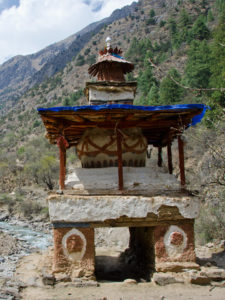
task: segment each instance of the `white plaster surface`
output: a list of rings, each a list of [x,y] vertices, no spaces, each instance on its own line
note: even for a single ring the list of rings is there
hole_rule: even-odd
[[[86,251],[86,243],[87,245],[86,239],[82,232],[74,228],[65,234],[62,240],[62,244],[64,255],[70,260],[74,262],[82,259]],[[80,236],[83,242],[83,247],[81,251],[74,252],[70,253],[68,252],[66,243],[68,238],[72,235],[75,235],[73,234]]]
[[[185,232],[179,227],[174,225],[171,225],[166,233],[164,237],[164,243],[167,253],[169,256],[169,257],[174,259],[179,258],[182,254],[187,245],[187,236]],[[183,242],[179,245],[175,245],[171,243],[172,234],[175,232],[178,232],[182,234],[183,238]]]
[[[134,98],[134,89],[133,91],[130,87],[130,90],[121,90],[121,88],[119,88],[117,92],[115,89],[115,87],[111,93],[109,87],[108,90],[98,90],[91,87],[89,87],[89,101],[95,101],[93,100],[104,101],[109,101],[128,100],[133,100]]]
[[[62,196],[53,195],[48,198],[49,206],[49,211],[51,222],[85,222],[104,221],[108,219],[116,219],[122,216],[126,216],[130,218],[145,218],[149,212],[158,215],[159,213],[159,209],[162,205],[175,206],[178,208],[180,213],[183,217],[192,219],[197,217],[200,209],[200,204],[198,199],[191,197],[181,197],[159,196],[154,197],[134,196],[94,196],[60,195]]]
[[[162,172],[161,168],[139,167],[123,167],[123,171],[124,189],[133,190],[150,190],[148,191],[157,190],[176,190],[180,189],[180,184],[177,180],[175,176],[167,173]],[[65,183],[67,188],[70,188],[78,190],[89,189],[91,190],[96,189],[103,189],[118,190],[118,167],[109,167],[107,168],[98,168],[92,169],[78,168],[74,169],[72,173],[67,176]]]

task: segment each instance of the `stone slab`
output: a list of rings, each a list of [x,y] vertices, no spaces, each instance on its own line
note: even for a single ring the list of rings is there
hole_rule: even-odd
[[[148,191],[155,190],[176,190],[180,189],[180,184],[174,175],[165,173],[159,168],[152,169],[151,167],[123,167],[123,173],[124,189],[133,190],[133,191],[142,190]],[[65,183],[67,188],[79,190],[99,190],[103,189],[118,190],[118,167],[109,167],[107,168],[97,168],[93,169],[89,168],[88,169],[82,168],[75,168],[67,177]]]
[[[157,263],[155,267],[156,271],[159,272],[182,272],[189,269],[192,270],[199,270],[200,268],[201,267],[197,264],[193,262],[165,262],[163,263]]]
[[[124,216],[128,218],[146,218],[149,214],[153,214],[156,216],[160,216],[160,208],[167,206],[177,208],[180,214],[184,218],[193,219],[197,217],[200,209],[200,204],[198,199],[191,197],[180,197],[158,196],[154,197],[132,196],[122,196],[118,195],[114,196],[106,196],[64,195],[52,195],[48,198],[50,218],[51,222],[102,222],[106,220],[112,219],[114,220]]]

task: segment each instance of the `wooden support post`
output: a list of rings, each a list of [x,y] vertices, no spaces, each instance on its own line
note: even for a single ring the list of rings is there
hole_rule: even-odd
[[[167,152],[168,162],[168,166],[169,174],[172,174],[173,172],[172,156],[171,146],[171,143],[170,141],[167,145]]]
[[[59,148],[59,152],[60,166],[59,183],[60,187],[61,190],[65,189],[65,185],[66,169],[66,149],[69,145],[65,138],[62,136],[57,140],[57,144]]]
[[[59,183],[61,190],[65,189],[65,175],[66,163],[65,159],[66,149],[62,147],[60,147],[59,150],[60,166],[60,174]]]
[[[181,187],[184,187],[185,185],[185,176],[184,159],[184,144],[182,139],[181,136],[178,136],[178,143],[179,157],[179,161],[180,175]]]
[[[123,171],[122,154],[121,135],[121,134],[117,129],[117,148],[118,164],[118,184],[119,190],[123,190]]]
[[[161,167],[162,167],[162,147],[158,147],[158,166]]]

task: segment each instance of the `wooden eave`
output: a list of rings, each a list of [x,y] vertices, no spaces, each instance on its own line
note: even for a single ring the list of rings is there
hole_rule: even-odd
[[[191,123],[193,117],[201,113],[203,109],[197,108],[192,109],[172,110],[146,111],[135,109],[130,110],[116,109],[103,109],[98,111],[90,110],[85,110],[73,111],[68,108],[68,110],[58,111],[39,111],[47,132],[46,136],[52,144],[56,144],[58,137],[63,135],[66,139],[71,147],[76,145],[86,129],[91,128],[118,129],[122,130],[128,128],[137,127],[141,128],[144,135],[147,139],[149,145],[161,147],[165,146],[185,130]]]

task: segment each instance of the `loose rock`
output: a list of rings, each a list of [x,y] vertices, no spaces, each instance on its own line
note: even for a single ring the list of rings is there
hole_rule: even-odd
[[[185,282],[181,279],[176,277],[172,274],[170,273],[154,273],[153,276],[153,281],[157,284],[163,286],[168,284],[177,283],[183,283]]]

